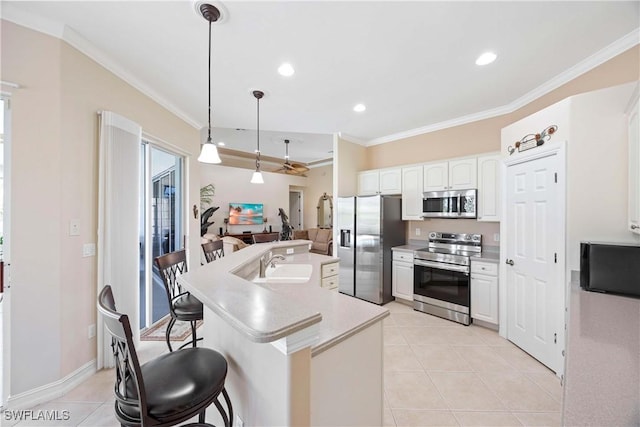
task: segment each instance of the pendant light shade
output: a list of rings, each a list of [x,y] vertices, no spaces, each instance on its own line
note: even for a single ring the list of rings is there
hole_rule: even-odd
[[[257,170],[253,172],[253,174],[250,183],[257,184],[263,184],[264,182],[261,172],[258,170]]]
[[[260,153],[259,136],[260,138],[259,129],[259,118],[260,104],[260,100],[264,95],[263,91],[255,90],[252,95],[257,99],[257,138],[256,161],[256,169],[253,174],[250,182],[254,184],[263,184],[264,182],[260,169]]]
[[[208,57],[208,134],[207,141],[202,145],[200,154],[198,158],[198,162],[213,164],[219,164],[221,162],[216,145],[212,142],[211,135],[211,29],[212,23],[217,21],[220,17],[220,11],[214,6],[205,2],[204,4],[200,5],[200,11],[202,15],[209,23],[209,34]]]

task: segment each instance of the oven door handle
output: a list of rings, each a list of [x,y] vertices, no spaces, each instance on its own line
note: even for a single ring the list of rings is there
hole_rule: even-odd
[[[437,269],[451,271],[460,272],[469,275],[469,266],[463,266],[451,264],[445,264],[434,262],[417,259],[414,259],[414,265],[429,267]]]

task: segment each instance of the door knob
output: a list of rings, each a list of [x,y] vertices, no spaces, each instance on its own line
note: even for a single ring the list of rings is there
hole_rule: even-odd
[[[507,264],[511,266],[515,265],[514,264],[514,261],[509,259],[506,260],[506,264]]]

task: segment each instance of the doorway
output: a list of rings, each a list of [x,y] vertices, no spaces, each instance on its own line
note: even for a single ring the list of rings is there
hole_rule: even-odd
[[[149,327],[169,313],[168,301],[161,276],[154,264],[154,258],[183,248],[184,233],[183,222],[183,169],[184,161],[182,156],[157,147],[144,140],[141,145],[140,208],[140,283],[140,329],[142,330]]]
[[[290,190],[289,195],[289,221],[294,231],[295,230],[303,230],[303,211],[302,192],[297,190]]]
[[[505,211],[502,234],[505,242],[504,251],[503,277],[506,284],[506,334],[508,339],[555,372],[560,376],[563,370],[565,286],[564,260],[565,248],[564,150],[562,145],[506,162]]]

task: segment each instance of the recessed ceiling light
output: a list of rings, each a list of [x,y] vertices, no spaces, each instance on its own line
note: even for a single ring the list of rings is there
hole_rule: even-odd
[[[484,53],[478,57],[475,63],[480,66],[486,65],[491,63],[494,62],[497,57],[496,53],[490,52],[486,52]]]
[[[288,77],[292,76],[295,72],[294,68],[293,67],[290,63],[283,63],[278,69],[278,73],[283,76]]]
[[[363,104],[358,104],[354,106],[353,109],[356,112],[362,112],[366,110],[366,106]]]

